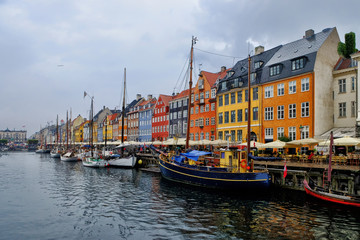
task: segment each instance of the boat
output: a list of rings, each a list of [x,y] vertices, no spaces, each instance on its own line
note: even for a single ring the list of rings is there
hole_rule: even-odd
[[[239,192],[243,190],[252,190],[267,189],[270,185],[271,181],[271,177],[266,169],[262,170],[254,170],[253,160],[248,157],[250,153],[250,138],[248,138],[248,146],[246,151],[235,148],[227,147],[229,148],[220,151],[218,157],[214,154],[210,152],[193,151],[175,156],[170,153],[165,153],[160,150],[156,150],[160,153],[159,158],[160,173],[165,179],[186,184],[199,186],[208,188],[227,189]],[[193,46],[198,39],[193,37],[192,39],[190,65],[189,102],[191,98],[192,80],[192,68]],[[187,127],[186,144],[185,150],[189,148],[189,136],[190,128]],[[190,104],[188,104],[188,122],[186,126],[190,126]],[[249,67],[250,65],[250,55],[249,57]],[[249,105],[250,103],[250,93],[249,95]],[[251,119],[249,115],[248,122]],[[249,86],[250,89],[250,81],[249,82]]]
[[[64,154],[60,156],[61,161],[70,162],[78,161],[78,159],[77,155],[73,152],[71,151],[69,151]]]
[[[47,146],[46,143],[46,138],[45,140],[45,144],[44,141],[43,134],[41,132],[41,125],[40,127],[40,138],[41,144],[37,150],[36,149],[35,153],[50,153],[51,150],[46,147]]]
[[[124,132],[125,104],[126,84],[126,67],[124,70],[124,85],[123,100],[122,113],[121,144],[116,148],[120,148],[120,153],[112,156],[110,158],[108,161],[109,165],[115,167],[133,168],[136,166],[137,162],[137,157],[135,152],[134,149],[135,146],[129,144],[125,144],[124,141]],[[127,154],[124,154],[126,150]]]
[[[109,165],[107,160],[103,159],[96,154],[94,154],[93,149],[94,148],[93,143],[93,101],[94,97],[90,97],[85,91],[84,93],[84,97],[89,96],[91,99],[90,119],[89,136],[90,156],[85,156],[82,160],[82,162],[83,166],[88,167],[98,168],[102,167],[106,167]]]
[[[332,169],[331,167],[333,143],[333,132],[330,132],[330,139],[329,164],[328,168],[325,173],[327,173],[327,177],[328,178],[324,177],[322,186],[317,185],[310,182],[308,183],[305,178],[303,182],[306,194],[319,199],[329,202],[350,206],[360,207],[360,195],[352,195],[346,192],[342,191],[336,191],[331,189],[331,175]]]

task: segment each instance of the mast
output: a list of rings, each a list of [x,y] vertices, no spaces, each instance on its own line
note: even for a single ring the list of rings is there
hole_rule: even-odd
[[[68,123],[68,112],[67,110],[66,123],[66,147],[68,150],[68,136],[69,138],[68,134],[69,136],[68,131],[69,130]]]
[[[122,121],[121,137],[121,143],[125,142],[124,141],[124,126],[125,110],[125,97],[126,81],[126,68],[124,68],[124,84],[123,101],[122,112],[122,116],[121,123]]]
[[[330,150],[329,155],[329,159],[328,174],[328,178],[327,180],[330,184],[331,180],[331,170],[332,172],[331,165],[332,159],[333,143],[333,133],[331,130],[330,135],[330,143],[329,152]]]
[[[89,135],[89,146],[90,144],[91,157],[93,157],[93,97],[91,97],[91,101],[90,118]]]
[[[248,117],[247,122],[247,159],[247,163],[249,163],[250,144],[251,139],[251,137],[250,139],[251,133],[251,91],[250,76],[251,68],[250,70],[251,65],[251,61],[250,54],[248,56],[248,109],[247,113]]]
[[[190,72],[189,89],[189,99],[188,106],[187,123],[187,127],[186,140],[186,144],[185,149],[188,149],[189,147],[189,139],[190,129],[190,125],[191,101],[192,83],[192,72],[193,66],[192,68],[193,58],[193,45],[197,43],[196,42],[198,39],[196,37],[192,36],[191,52],[190,61]]]
[[[57,114],[56,127],[56,138],[57,148],[58,146],[59,135],[58,130],[58,116]]]

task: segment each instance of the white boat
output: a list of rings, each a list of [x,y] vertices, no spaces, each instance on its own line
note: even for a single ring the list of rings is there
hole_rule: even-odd
[[[52,151],[51,153],[50,151],[50,156],[53,158],[60,158],[60,152],[58,151]]]
[[[74,161],[78,161],[78,157],[72,152],[69,152],[65,153],[66,154],[60,156],[61,161],[71,162]]]
[[[135,156],[130,156],[126,157],[119,157],[112,159],[108,160],[109,166],[120,167],[134,168],[137,161],[137,157]]]
[[[50,149],[41,148],[35,151],[37,153],[50,153]]]
[[[96,168],[107,167],[109,165],[108,161],[103,159],[90,157],[86,157],[88,158],[84,158],[86,159],[82,161],[83,165],[87,167],[92,167]]]

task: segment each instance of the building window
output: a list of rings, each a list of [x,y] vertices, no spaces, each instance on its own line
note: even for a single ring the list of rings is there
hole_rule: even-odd
[[[301,80],[301,90],[302,92],[307,91],[309,91],[309,78],[304,78],[302,79]]]
[[[223,95],[222,95],[218,97],[218,103],[219,107],[223,106]]]
[[[210,124],[210,119],[208,118],[206,118],[205,122],[206,126],[209,126]]]
[[[278,84],[277,87],[277,95],[279,96],[283,96],[284,94],[284,84],[282,83],[280,84]]]
[[[265,128],[265,139],[273,139],[273,128]]]
[[[231,123],[235,123],[236,116],[235,111],[236,110],[232,110],[231,113]]]
[[[212,117],[211,120],[211,125],[216,125],[215,117]]]
[[[355,81],[355,77],[351,77],[351,91],[355,91],[356,82]]]
[[[346,79],[341,79],[339,80],[338,81],[339,89],[339,93],[345,93],[346,91]]]
[[[263,63],[262,61],[258,61],[254,63],[254,68],[256,69],[260,68]]]
[[[245,102],[248,102],[249,98],[248,94],[248,90],[245,90]]]
[[[265,120],[273,120],[273,107],[266,107],[265,110]]]
[[[221,124],[223,123],[223,113],[219,113],[218,116],[218,123]]]
[[[284,137],[284,128],[282,127],[278,127],[277,130],[277,139],[282,138],[280,137]]]
[[[245,116],[245,121],[248,121],[248,109],[246,108],[244,112]]]
[[[270,76],[273,76],[281,74],[280,73],[280,65],[276,65],[271,67],[270,68]]]
[[[309,102],[305,102],[301,103],[301,116],[304,117],[309,117]]]
[[[225,94],[225,99],[224,97],[225,103],[224,104],[225,106],[229,105],[229,94]]]
[[[224,123],[226,123],[224,124],[229,123],[229,112],[227,112],[229,111],[225,112],[224,117]]]
[[[210,140],[209,132],[206,132],[205,137],[206,140]]]
[[[235,142],[235,130],[231,130],[231,141],[234,142]]]
[[[238,109],[237,112],[237,122],[242,122],[242,109]]]
[[[273,97],[273,86],[267,86],[269,87],[265,87],[265,98],[269,98]]]
[[[253,110],[253,119],[254,121],[258,120],[258,107],[254,107]]]
[[[232,92],[231,95],[231,104],[235,104],[235,92]]]
[[[339,103],[339,117],[346,117],[346,102],[342,103]]]
[[[238,91],[237,94],[237,102],[240,103],[242,102],[242,91]]]
[[[289,127],[288,129],[289,133],[288,136],[289,134],[289,139],[292,140],[296,140],[296,127]]]
[[[289,104],[289,118],[296,118],[296,104]]]
[[[209,112],[209,104],[206,104],[205,107],[205,112]]]
[[[242,142],[242,130],[237,130],[237,140],[238,142]]]
[[[293,60],[292,63],[292,70],[296,70],[304,68],[304,58],[300,58],[300,59]]]
[[[211,89],[211,98],[215,98],[216,94],[216,88],[212,88],[214,89]]]
[[[289,94],[293,94],[296,93],[296,81],[290,81],[289,84]]]
[[[309,138],[309,126],[303,126],[301,130],[301,137],[300,135],[301,139],[305,139]]]
[[[258,87],[254,87],[256,88],[253,88],[253,100],[258,100]]]
[[[223,138],[223,133],[224,132],[220,131],[218,133],[218,139],[222,140]]]
[[[203,113],[204,111],[204,106],[200,106],[200,113]]]
[[[211,103],[211,111],[215,111],[215,103]]]
[[[351,101],[351,117],[355,117],[356,106],[356,102],[355,101]]]
[[[284,105],[281,105],[277,107],[277,119],[284,119]]]

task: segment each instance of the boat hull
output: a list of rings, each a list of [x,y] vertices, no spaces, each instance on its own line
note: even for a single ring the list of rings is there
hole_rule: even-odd
[[[61,161],[68,162],[73,162],[78,161],[78,158],[76,157],[70,157],[60,156]]]
[[[135,156],[131,156],[129,157],[124,157],[113,159],[108,160],[109,166],[118,167],[130,168],[134,168],[136,164],[137,158]]]
[[[87,158],[81,162],[83,163],[83,166],[87,167],[98,168],[107,167],[109,165],[107,161],[102,159],[95,159],[91,158]]]
[[[60,158],[60,153],[50,153],[50,156],[53,158]]]
[[[271,179],[270,175],[266,172],[236,173],[228,172],[224,168],[210,167],[202,167],[192,166],[184,164],[171,163],[160,159],[160,170],[163,177],[170,180],[187,184],[210,188],[216,188],[234,190],[246,189],[251,190],[267,188],[270,186]]]
[[[328,193],[329,192],[316,191],[309,186],[307,181],[305,179],[304,182],[304,188],[307,194],[316,198],[326,201],[340,204],[344,205],[360,207],[360,200],[356,200],[349,196],[341,196],[336,194]]]

